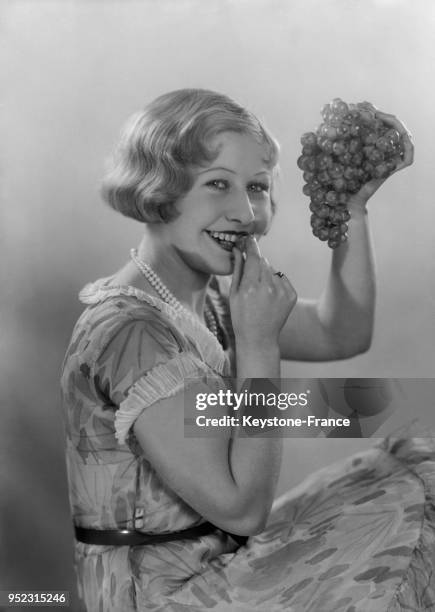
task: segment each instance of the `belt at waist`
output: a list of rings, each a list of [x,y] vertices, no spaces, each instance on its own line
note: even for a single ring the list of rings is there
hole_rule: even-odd
[[[194,539],[200,536],[207,535],[220,528],[208,522],[196,526],[182,530],[168,533],[153,533],[149,534],[134,530],[102,530],[75,526],[75,538],[82,543],[109,546],[131,546],[155,544],[185,539]],[[244,545],[249,537],[236,535],[224,532],[231,536],[240,545]]]

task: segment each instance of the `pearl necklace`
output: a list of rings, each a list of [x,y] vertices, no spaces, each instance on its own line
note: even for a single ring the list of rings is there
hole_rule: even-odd
[[[137,250],[133,248],[130,252],[130,257],[139,270],[163,301],[172,307],[178,313],[182,313],[187,314],[190,318],[194,318],[192,314],[188,309],[184,307],[168,288],[164,284],[160,278],[148,264],[138,258]],[[209,306],[206,303],[204,313],[206,320],[206,326],[211,333],[220,341],[220,335],[215,315]]]

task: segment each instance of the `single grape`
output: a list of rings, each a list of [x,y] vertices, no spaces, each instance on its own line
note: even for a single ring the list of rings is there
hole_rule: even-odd
[[[341,177],[343,174],[344,169],[342,165],[338,163],[332,163],[328,170],[328,172],[331,178],[335,179]]]
[[[328,124],[334,128],[335,128],[339,127],[341,124],[341,117],[335,114],[332,114],[328,122],[330,123]]]
[[[361,152],[357,152],[355,153],[354,153],[351,160],[351,164],[355,167],[359,167],[363,163],[363,159],[364,159],[363,155]]]
[[[360,167],[356,167],[355,170],[355,175],[354,175],[357,181],[358,180],[362,185],[365,181],[366,177],[366,172]]]
[[[335,191],[331,190],[327,192],[325,198],[327,204],[331,206],[333,206],[337,204],[338,200],[338,195]]]
[[[336,129],[337,136],[340,138],[348,138],[351,136],[349,127],[345,123],[341,123]]]
[[[331,105],[329,104],[325,104],[322,108],[321,113],[323,117],[328,116],[330,115],[332,111],[331,110]]]
[[[304,161],[304,165],[303,169],[307,171],[314,172],[316,169],[316,162],[315,158],[304,156],[305,157]]]
[[[380,162],[382,163],[377,164],[374,169],[374,176],[377,178],[382,178],[387,176],[388,172],[388,167],[386,163],[384,162]]]
[[[325,219],[329,218],[330,210],[328,206],[323,204],[316,214],[320,217],[320,218]]]
[[[340,115],[344,115],[348,113],[349,112],[349,108],[348,106],[342,99],[338,98],[334,98],[330,105],[331,109],[335,114]]]
[[[346,180],[350,180],[354,178],[355,176],[355,170],[353,167],[349,166],[348,166],[346,167],[345,167],[343,172],[343,176]]]
[[[318,216],[317,214],[313,213],[310,218],[311,225],[313,228],[317,228],[324,227],[324,219]]]
[[[317,151],[317,146],[308,145],[304,145],[302,149],[302,155],[311,156],[315,155]]]
[[[321,204],[324,202],[325,194],[326,192],[321,188],[320,188],[311,193],[311,200],[317,204]]]
[[[325,170],[331,167],[333,163],[331,156],[326,153],[320,153],[316,158],[316,163],[317,167],[321,170]]]
[[[352,179],[350,180],[348,180],[346,184],[347,191],[352,194],[358,192],[361,186],[359,182],[359,181]]]
[[[363,170],[369,174],[370,175],[372,175],[374,170],[374,165],[369,161],[367,160],[363,162],[362,166]]]
[[[339,207],[336,207],[330,210],[329,220],[332,224],[336,224],[341,222],[342,220],[341,215],[341,211],[337,208]]]
[[[332,153],[332,142],[325,137],[320,138],[320,139],[318,144],[320,149],[325,153],[329,154]]]
[[[377,138],[375,145],[378,150],[385,153],[389,151],[393,148],[391,142],[388,138],[384,136],[381,136]]]
[[[373,151],[377,150],[376,149],[374,145],[365,145],[363,148],[363,153],[366,158],[370,158],[371,155]]]
[[[327,126],[327,129],[325,135],[328,139],[333,140],[337,137],[337,129],[332,124],[329,126]]]
[[[354,124],[351,125],[349,129],[349,132],[352,137],[356,137],[356,138],[360,136],[361,129],[360,125],[354,123]]]
[[[367,134],[363,137],[363,141],[365,145],[375,145],[377,141],[378,137],[376,133],[371,131],[370,131],[366,133]]]
[[[305,163],[307,159],[307,157],[303,155],[302,154],[299,158],[298,156],[297,163],[298,167],[302,170],[305,170]]]
[[[369,157],[370,161],[375,164],[384,161],[384,155],[379,149],[375,148],[371,153]]]
[[[335,249],[339,247],[337,246],[340,246],[341,241],[339,240],[329,238],[328,241],[328,245],[331,249]]]
[[[315,174],[314,172],[304,171],[303,174],[303,178],[305,182],[309,183],[315,178]]]
[[[343,206],[345,206],[348,202],[350,196],[349,195],[347,192],[341,192],[339,195],[338,200],[339,204]]]
[[[339,204],[334,209],[334,214],[332,218],[331,219],[332,222],[338,224],[343,222],[344,220],[344,214],[346,210],[348,209]]]
[[[351,217],[350,213],[347,208],[342,211],[342,221],[345,222],[349,221]]]
[[[324,227],[318,229],[318,238],[323,241],[325,241],[329,239],[329,232],[328,228]]]
[[[318,189],[321,188],[321,183],[319,182],[317,178],[313,178],[309,183],[311,188],[313,192]]]
[[[344,151],[346,150],[343,142],[339,140],[337,140],[333,142],[332,147],[333,153],[337,155],[340,155],[346,152]]]
[[[374,112],[371,108],[364,105],[364,103],[358,103],[357,105],[359,112],[359,118],[361,123],[367,125],[372,125],[375,118]]]
[[[360,140],[356,138],[352,138],[349,142],[348,149],[349,153],[354,154],[362,148],[362,145]]]
[[[317,176],[319,182],[324,185],[330,183],[331,179],[331,178],[326,170],[322,170],[324,171],[319,172]]]
[[[353,157],[350,152],[345,152],[337,158],[339,159],[339,160],[341,164],[345,165],[345,166],[350,164],[352,161],[352,157]]]
[[[302,135],[300,141],[303,146],[316,146],[317,144],[317,137],[315,133],[313,132],[307,132]]]
[[[344,178],[343,177],[339,177],[335,179],[334,179],[332,183],[333,187],[336,192],[341,192],[345,191],[346,187],[346,182]]]
[[[337,239],[339,238],[341,233],[340,231],[340,227],[334,226],[329,229],[329,237],[332,239]]]
[[[318,127],[318,135],[322,138],[328,138],[328,131],[329,127],[328,124],[324,123]]]

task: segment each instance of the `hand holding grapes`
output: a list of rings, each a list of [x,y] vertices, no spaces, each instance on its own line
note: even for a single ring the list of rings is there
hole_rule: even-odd
[[[395,168],[388,174],[380,178],[374,178],[370,180],[362,186],[359,192],[351,197],[348,203],[350,210],[353,205],[365,207],[366,203],[370,198],[386,180],[390,176],[396,172],[412,164],[414,159],[414,148],[410,134],[402,122],[398,118],[393,115],[382,112],[371,104],[365,101],[364,105],[375,113],[375,117],[383,122],[384,125],[389,126],[391,130],[395,130],[401,138],[403,151]]]
[[[405,127],[396,117],[379,111],[368,102],[349,105],[337,98],[322,108],[323,123],[313,132],[306,133],[301,137],[302,154],[298,159],[298,165],[304,172],[304,193],[310,197],[311,223],[313,234],[323,241],[327,241],[329,248],[336,248],[347,239],[347,222],[351,217],[351,212],[365,207],[367,201],[391,174],[411,164],[413,160],[413,147],[410,136]]]

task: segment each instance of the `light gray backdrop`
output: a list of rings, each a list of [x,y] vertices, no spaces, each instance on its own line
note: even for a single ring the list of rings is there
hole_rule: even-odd
[[[337,95],[350,102],[368,100],[403,119],[413,134],[416,148],[416,165],[391,178],[371,200],[369,210],[377,256],[378,298],[374,343],[368,354],[346,361],[324,364],[284,363],[283,377],[432,377],[434,357],[434,149],[433,123],[435,96],[433,85],[435,5],[431,0],[255,0],[33,1],[14,0],[1,5],[2,139],[1,275],[2,299],[1,339],[2,411],[1,444],[2,566],[0,588],[74,590],[71,557],[72,532],[68,514],[58,383],[60,365],[74,321],[82,309],[75,296],[83,283],[116,270],[141,236],[141,226],[108,210],[99,200],[98,187],[104,160],[128,115],[161,93],[181,87],[208,87],[231,95],[260,115],[282,144],[279,210],[272,230],[262,243],[263,252],[273,264],[287,274],[301,296],[319,296],[328,270],[330,251],[310,234],[308,200],[301,192],[302,176],[296,165],[300,134],[317,126],[321,106]],[[310,470],[367,445],[367,440],[312,441],[288,440],[279,491],[296,483]]]

